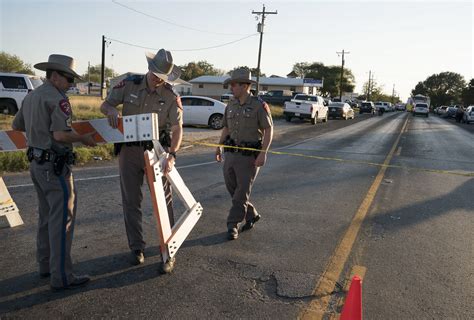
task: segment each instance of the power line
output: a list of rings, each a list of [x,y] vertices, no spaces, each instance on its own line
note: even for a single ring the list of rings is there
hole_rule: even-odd
[[[151,15],[147,13],[133,8],[119,2],[115,0],[112,0],[112,3],[123,7],[127,9],[155,20],[162,22],[181,28],[194,31],[199,32],[218,35],[223,35],[227,36],[234,35],[244,35],[246,34],[227,33],[223,33],[210,31],[191,27],[183,25]]]
[[[252,34],[236,40],[221,44],[212,46],[199,48],[185,49],[168,49],[168,50],[176,52],[195,51],[201,51],[205,50],[218,48],[233,44],[244,40],[257,35],[257,32],[256,34]],[[153,48],[131,43],[120,40],[107,37],[107,40],[114,41],[122,44],[139,48],[157,51],[160,49],[156,48]]]

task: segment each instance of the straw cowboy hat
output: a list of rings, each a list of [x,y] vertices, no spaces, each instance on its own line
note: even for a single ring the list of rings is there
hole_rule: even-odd
[[[43,71],[50,70],[58,71],[66,73],[71,75],[80,80],[83,79],[76,73],[75,68],[75,62],[73,58],[65,55],[57,54],[51,54],[48,59],[48,62],[44,62],[40,63],[34,65],[35,68]]]
[[[233,71],[231,77],[227,79],[224,81],[224,85],[226,85],[230,83],[247,83],[249,84],[256,83],[256,81],[252,80],[251,73],[249,69],[245,68],[238,68]]]
[[[173,64],[173,60],[172,56],[170,52],[164,49],[160,49],[156,54],[150,53],[146,53],[146,57],[148,62],[148,69],[155,75],[166,82],[172,83],[179,79],[181,74],[181,70],[177,66]]]

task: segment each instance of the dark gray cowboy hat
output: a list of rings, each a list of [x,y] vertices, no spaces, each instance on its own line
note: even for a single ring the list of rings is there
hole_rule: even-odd
[[[44,62],[40,63],[34,65],[35,68],[44,71],[49,70],[53,70],[63,72],[68,74],[82,81],[82,78],[76,73],[75,68],[75,62],[73,58],[65,55],[57,54],[51,54],[48,59],[48,62]]]
[[[173,64],[173,60],[172,56],[170,52],[164,49],[160,49],[156,54],[150,53],[146,53],[146,57],[148,62],[148,69],[155,75],[166,82],[172,83],[179,79],[181,74],[181,70],[177,66]]]
[[[247,83],[249,84],[256,83],[256,81],[252,80],[251,73],[249,69],[245,68],[238,68],[233,71],[231,77],[227,79],[224,81],[224,85],[226,85],[230,83]]]

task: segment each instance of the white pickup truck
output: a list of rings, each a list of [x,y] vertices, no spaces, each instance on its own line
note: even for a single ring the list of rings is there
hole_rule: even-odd
[[[319,96],[313,95],[301,94],[297,94],[291,101],[285,102],[284,109],[284,114],[286,121],[290,122],[293,117],[303,119],[310,119],[313,125],[317,123],[319,119],[323,122],[328,122],[328,109],[323,98]]]

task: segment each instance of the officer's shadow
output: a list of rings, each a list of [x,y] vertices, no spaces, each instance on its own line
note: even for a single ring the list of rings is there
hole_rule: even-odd
[[[0,282],[0,299],[3,300],[0,304],[0,314],[32,307],[36,305],[40,305],[49,301],[61,299],[80,293],[105,288],[118,288],[123,287],[152,279],[160,276],[159,269],[159,263],[150,263],[143,266],[132,266],[130,253],[129,251],[113,255],[80,262],[74,265],[74,269],[91,276],[92,280],[87,286],[73,290],[67,290],[59,292],[51,292],[49,285],[49,279],[40,279],[38,273],[34,272],[4,280]],[[148,247],[145,252],[145,257],[151,260],[160,255],[159,247]],[[24,296],[20,294],[29,291],[33,292]],[[7,299],[11,296],[16,296],[9,299]],[[109,276],[105,275],[113,274]]]
[[[181,248],[191,247],[202,246],[213,246],[221,244],[228,242],[227,237],[227,232],[220,232],[222,233],[213,234],[211,235],[185,241],[182,245]]]

